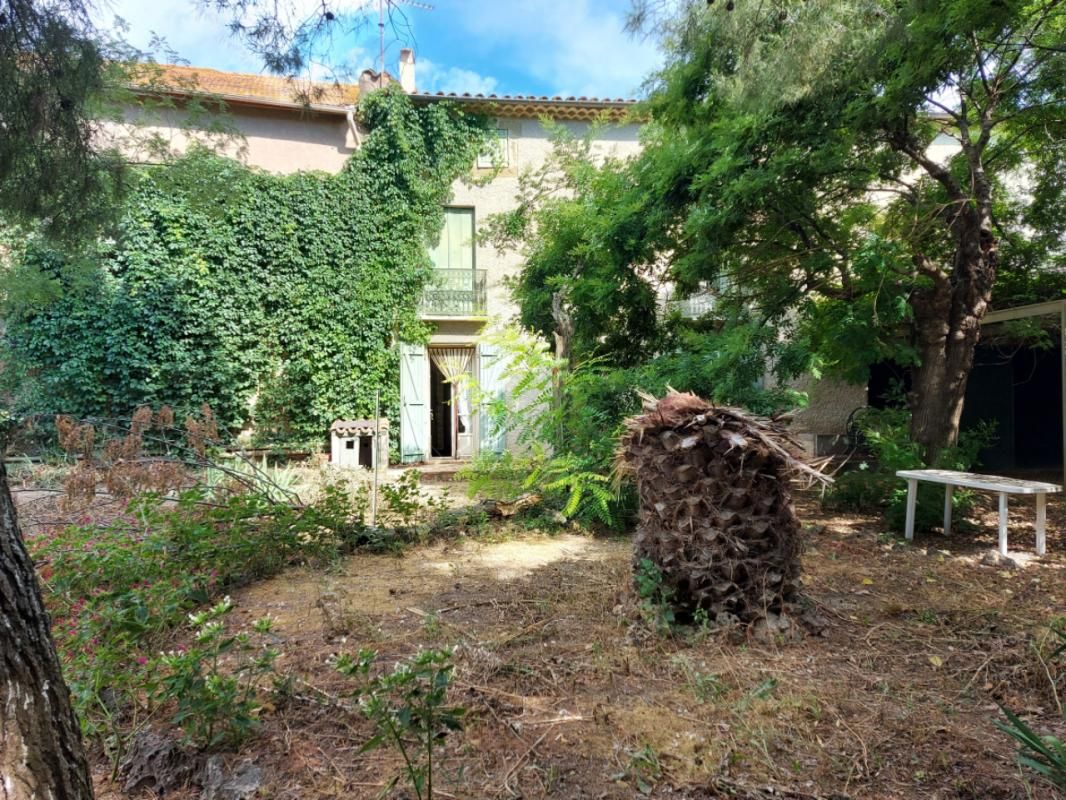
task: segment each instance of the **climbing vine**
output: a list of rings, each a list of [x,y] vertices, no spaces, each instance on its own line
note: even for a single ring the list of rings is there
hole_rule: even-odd
[[[431,268],[426,245],[439,233],[453,181],[467,172],[483,141],[484,122],[444,103],[415,106],[401,91],[385,90],[367,95],[359,105],[360,121],[371,131],[338,175],[303,173],[281,176],[253,170],[200,148],[166,166],[144,168],[129,198],[117,236],[76,259],[31,242],[18,245],[12,259],[12,280],[34,273],[33,285],[47,287],[33,297],[10,295],[5,312],[3,382],[19,407],[33,411],[116,416],[145,403],[192,410],[207,402],[233,430],[251,423],[259,437],[272,442],[320,440],[334,418],[372,415],[378,388],[383,410],[395,419],[398,412],[398,340],[420,341],[428,334],[416,310]]]

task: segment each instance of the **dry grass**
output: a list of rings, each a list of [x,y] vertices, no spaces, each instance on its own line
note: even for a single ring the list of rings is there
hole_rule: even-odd
[[[357,555],[329,573],[296,570],[244,590],[235,597],[243,618],[276,617],[283,656],[278,665],[297,677],[295,697],[277,701],[265,716],[262,733],[233,759],[253,758],[270,776],[260,794],[279,800],[376,797],[401,764],[387,749],[360,755],[370,725],[346,703],[347,682],[330,665],[335,654],[371,646],[387,665],[424,647],[456,646],[458,663],[453,699],[471,709],[466,731],[447,740],[442,798],[629,798],[646,781],[654,797],[931,798],[1054,798],[1053,790],[1029,783],[1016,764],[1011,743],[993,728],[999,702],[1026,714],[1037,727],[1064,733],[1059,709],[1065,677],[1046,661],[1045,625],[1066,606],[1066,515],[1056,502],[1050,510],[1049,556],[1015,570],[980,565],[979,557],[993,545],[994,529],[919,538],[913,547],[884,536],[876,518],[827,516],[810,500],[803,502],[805,595],[830,622],[823,636],[772,646],[689,630],[664,638],[635,621],[628,589],[631,546],[627,539],[519,537],[486,545],[468,541],[422,548],[402,556]],[[1019,503],[1012,548],[1032,550],[1022,526],[1032,514]]]

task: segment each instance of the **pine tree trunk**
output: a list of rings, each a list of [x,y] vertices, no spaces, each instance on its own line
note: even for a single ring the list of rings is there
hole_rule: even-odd
[[[0,459],[0,800],[30,800],[34,798],[57,800],[91,800],[93,793],[88,764],[83,751],[79,726],[64,682],[34,569],[22,541],[4,466]]]

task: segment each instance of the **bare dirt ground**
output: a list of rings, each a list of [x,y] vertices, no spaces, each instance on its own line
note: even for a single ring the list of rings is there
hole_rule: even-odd
[[[1049,506],[1048,557],[1032,558],[1031,507],[1021,502],[1012,507],[1012,549],[1030,554],[1018,569],[984,565],[980,559],[995,546],[994,512],[989,506],[950,537],[920,534],[913,547],[887,535],[876,517],[825,514],[815,500],[804,499],[800,513],[808,526],[804,560],[807,597],[830,623],[823,634],[792,643],[764,644],[684,628],[673,635],[656,635],[640,622],[629,594],[629,540],[517,535],[490,543],[460,540],[393,555],[357,555],[327,572],[297,569],[234,594],[240,616],[248,621],[268,614],[277,619],[279,667],[296,675],[296,693],[265,712],[262,732],[228,761],[254,760],[266,773],[260,796],[280,799],[375,798],[402,765],[389,749],[359,754],[372,729],[350,702],[351,681],[332,668],[336,654],[371,647],[385,666],[427,647],[455,646],[457,667],[451,699],[469,708],[466,730],[448,737],[436,795],[445,798],[769,798],[1055,798],[1054,790],[1034,782],[1017,766],[1012,743],[992,726],[1001,703],[1023,714],[1036,728],[1066,736],[1060,712],[1064,677],[1047,658],[1047,623],[1066,610],[1066,511],[1059,500]],[[402,780],[392,797],[405,797]]]

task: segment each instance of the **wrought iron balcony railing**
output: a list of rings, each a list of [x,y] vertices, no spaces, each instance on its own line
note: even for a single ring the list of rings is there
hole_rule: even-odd
[[[716,298],[711,293],[704,292],[684,298],[669,297],[664,301],[665,310],[670,311],[678,311],[685,319],[697,319],[709,314],[714,311]]]
[[[432,280],[424,291],[421,307],[422,316],[467,317],[482,317],[487,315],[487,283],[485,270],[459,269],[435,269]]]

